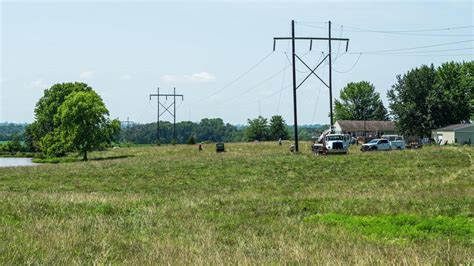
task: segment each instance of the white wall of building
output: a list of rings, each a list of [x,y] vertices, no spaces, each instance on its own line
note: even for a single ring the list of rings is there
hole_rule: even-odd
[[[445,144],[446,140],[447,142],[447,144],[453,144],[455,139],[455,136],[454,131],[434,131],[432,135],[433,138],[438,144],[440,140],[441,142],[441,144]]]
[[[432,138],[436,140],[437,144],[441,139],[441,144],[445,144],[446,141],[448,141],[447,144],[455,144],[453,143],[464,144],[469,142],[474,145],[474,125],[471,126],[467,127],[453,131],[433,131],[432,136]]]

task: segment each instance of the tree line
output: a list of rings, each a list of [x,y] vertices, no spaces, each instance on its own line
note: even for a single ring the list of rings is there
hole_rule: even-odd
[[[198,122],[184,121],[176,123],[176,143],[184,144],[189,142],[194,143],[198,141],[212,141],[216,142],[223,141],[227,142],[234,141],[241,141],[243,137],[242,131],[237,127],[228,123],[226,123],[220,118],[205,118]],[[148,123],[146,124],[135,124],[129,127],[123,125],[120,137],[120,141],[141,144],[151,144],[157,142],[157,123]],[[173,142],[173,123],[166,121],[160,121],[160,144],[168,144]]]
[[[0,141],[10,141],[14,138],[20,136],[20,138],[23,134],[27,125],[27,124],[7,123],[0,123]]]
[[[431,130],[452,124],[467,123],[474,119],[474,61],[460,63],[448,62],[436,68],[433,64],[429,66],[425,65],[413,69],[402,75],[397,75],[397,81],[387,93],[390,113],[385,107],[374,85],[367,81],[351,82],[340,91],[340,99],[335,100],[334,115],[336,120],[394,120],[401,134],[408,136],[430,137]]]
[[[183,144],[193,144],[199,142],[225,142],[258,141],[265,141],[283,139],[292,139],[292,126],[288,126],[283,118],[277,114],[268,119],[260,116],[254,119],[248,119],[248,125],[238,126],[226,123],[220,118],[205,118],[198,122],[184,121],[176,123],[176,140],[173,141],[173,123],[166,121],[160,121],[160,144],[167,144],[174,143]],[[149,123],[147,124],[135,124],[129,127],[123,124],[120,136],[119,141],[141,144],[152,144],[157,142],[157,127],[156,123]],[[316,129],[327,128],[328,126],[315,125],[313,126],[300,127],[299,131],[303,140],[310,140],[313,134]]]

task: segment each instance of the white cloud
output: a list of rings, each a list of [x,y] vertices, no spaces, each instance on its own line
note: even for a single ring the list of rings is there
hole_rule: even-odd
[[[47,83],[41,78],[39,78],[25,85],[25,87],[30,88],[39,88],[44,89],[48,87]]]
[[[129,74],[124,74],[126,75],[122,75],[120,78],[120,80],[131,80],[132,78],[133,77]]]
[[[169,74],[161,76],[160,79],[165,82],[170,83],[198,83],[211,82],[217,79],[216,78],[215,76],[207,72],[198,72],[200,73],[196,73],[189,75],[169,75]]]
[[[80,78],[84,79],[88,79],[92,78],[94,73],[91,71],[85,71],[81,72],[79,76],[80,76]]]
[[[217,78],[215,76],[207,72],[201,72],[199,73],[195,73],[188,77],[190,79],[194,81],[201,82],[206,82],[213,81]]]

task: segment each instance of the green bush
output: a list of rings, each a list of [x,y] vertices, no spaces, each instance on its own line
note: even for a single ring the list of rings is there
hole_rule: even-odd
[[[195,135],[191,135],[188,140],[188,144],[191,145],[192,145],[196,144],[196,140],[194,136]]]

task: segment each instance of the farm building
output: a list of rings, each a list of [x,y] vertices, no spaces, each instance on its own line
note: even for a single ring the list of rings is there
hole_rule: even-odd
[[[462,144],[469,144],[474,143],[474,124],[455,124],[441,128],[432,131],[432,137],[437,143],[444,144],[451,144],[455,143]]]
[[[346,134],[357,137],[360,136],[379,137],[385,134],[397,134],[398,132],[395,126],[395,122],[391,121],[357,120],[339,120],[334,124],[334,128],[337,133]]]

